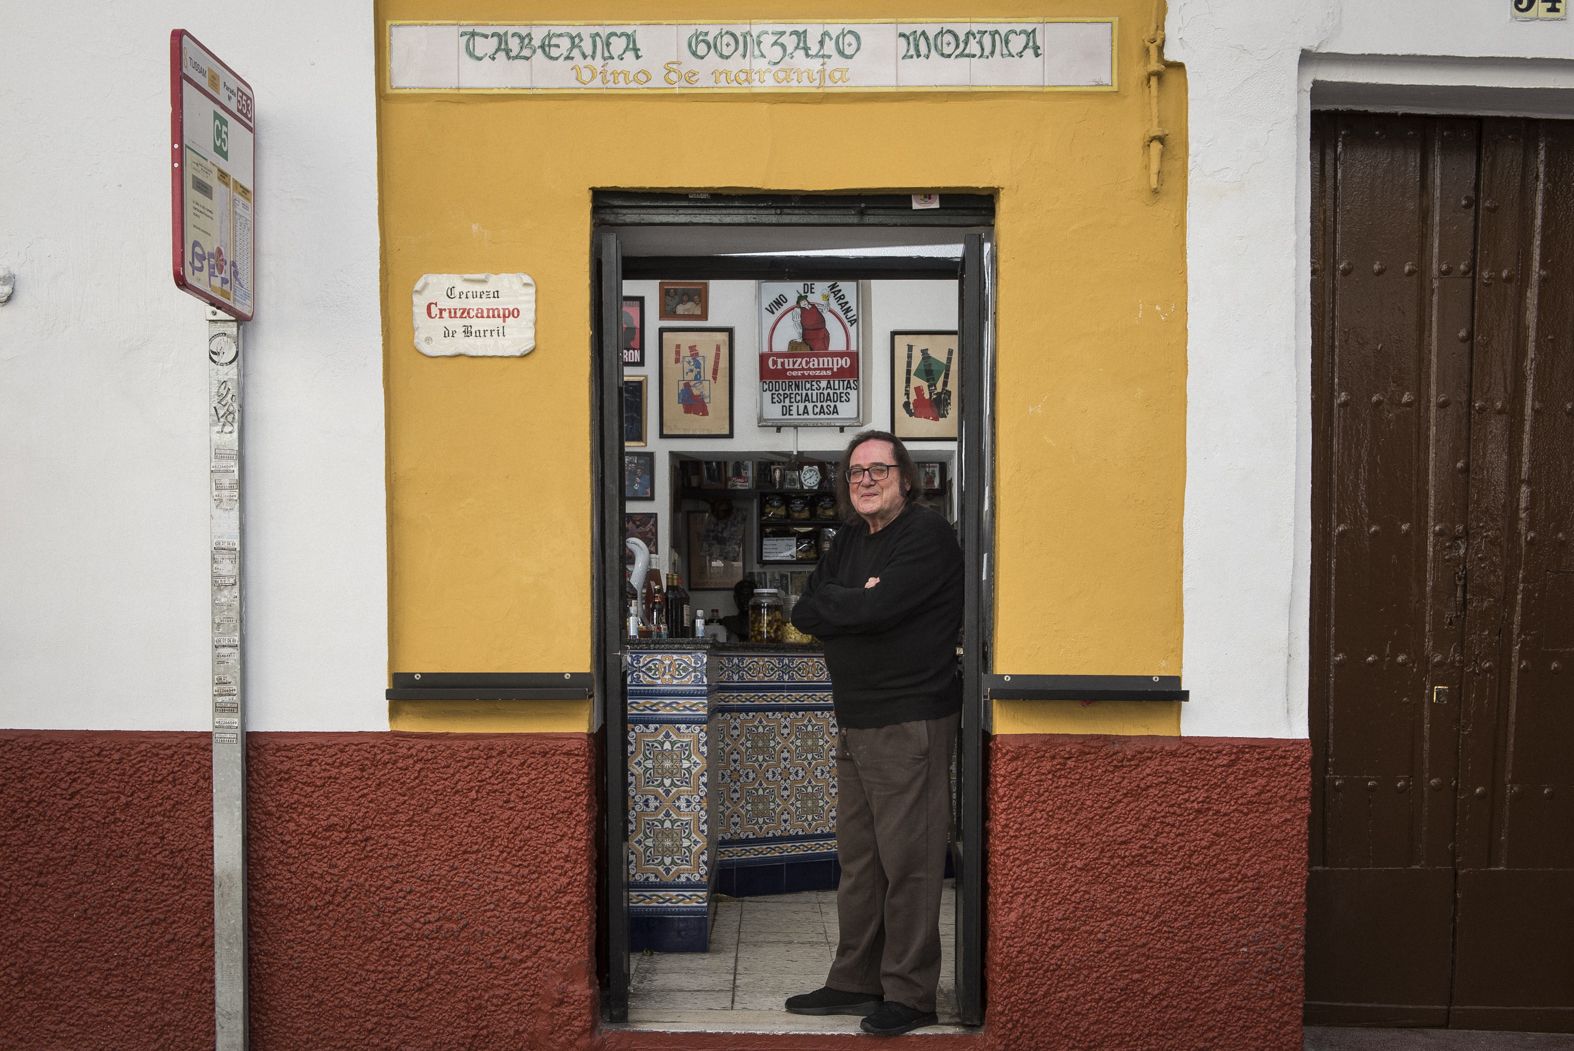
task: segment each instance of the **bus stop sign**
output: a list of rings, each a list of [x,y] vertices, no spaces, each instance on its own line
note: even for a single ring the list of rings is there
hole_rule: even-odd
[[[242,322],[254,317],[255,137],[255,97],[251,86],[183,29],[171,31],[172,249],[175,285]]]

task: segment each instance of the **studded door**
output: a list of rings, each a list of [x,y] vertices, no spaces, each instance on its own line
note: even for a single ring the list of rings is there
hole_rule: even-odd
[[[1317,114],[1312,138],[1313,536],[1311,728],[1314,762],[1307,938],[1308,1022],[1574,1030],[1574,288],[1574,122]]]

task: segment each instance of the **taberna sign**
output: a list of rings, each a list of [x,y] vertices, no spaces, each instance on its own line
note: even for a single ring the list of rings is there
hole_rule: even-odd
[[[857,282],[761,282],[762,334],[759,359],[759,425],[764,426],[845,426],[863,422],[861,389],[862,363],[859,336],[859,300]]]
[[[388,22],[388,89],[395,91],[508,91],[534,94],[549,92],[749,92],[1114,90],[1117,21],[1085,18],[986,21],[959,20],[896,21],[576,24]]]
[[[533,279],[524,273],[501,274],[425,274],[416,283],[412,292],[413,331],[415,348],[427,356],[522,356],[534,349],[536,292]]]

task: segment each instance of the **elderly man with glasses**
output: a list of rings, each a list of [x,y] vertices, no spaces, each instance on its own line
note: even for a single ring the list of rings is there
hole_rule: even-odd
[[[846,521],[794,607],[793,624],[819,638],[825,650],[839,730],[837,746],[838,799],[837,848],[842,870],[837,899],[840,939],[824,988],[787,999],[789,1013],[861,1015],[864,1032],[893,1036],[934,1023],[941,952],[938,919],[951,820],[949,770],[962,704],[955,649],[963,613],[963,561],[954,532],[944,517],[912,501],[919,484],[917,469],[900,439],[885,431],[865,431],[854,437],[842,459],[837,495]]]

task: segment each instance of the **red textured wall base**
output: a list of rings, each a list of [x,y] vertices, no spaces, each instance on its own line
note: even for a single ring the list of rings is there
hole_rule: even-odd
[[[840,1046],[857,1038],[599,1032],[595,1012],[596,761],[592,739],[577,735],[419,735],[385,734],[255,734],[249,747],[251,1015],[253,1047],[698,1048],[764,1049]],[[1048,1048],[1289,1051],[1300,1048],[1308,749],[1306,741],[1014,736],[990,744],[985,1027],[977,1035],[925,1038],[929,1050]],[[0,732],[0,1047],[83,1049],[205,1047],[212,1043],[212,951],[208,741],[206,734],[4,732]]]
[[[1306,740],[1032,736],[995,737],[989,750],[987,1020],[991,1036],[1004,1048],[1144,1048],[1260,1051],[1300,1049],[1309,754]]]
[[[414,735],[382,734],[253,734],[248,749],[251,1035],[254,1048],[490,1047],[533,1048],[589,1046],[595,1018],[595,764],[592,740],[582,735]],[[0,1047],[83,1049],[198,1048],[213,1045],[209,742],[205,734],[0,732]]]

